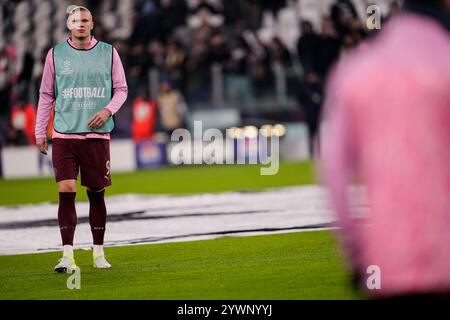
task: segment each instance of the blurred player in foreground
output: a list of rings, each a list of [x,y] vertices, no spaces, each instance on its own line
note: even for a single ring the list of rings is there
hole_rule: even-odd
[[[96,40],[91,34],[94,25],[91,13],[87,8],[78,6],[69,6],[67,10],[68,17],[67,26],[71,33],[69,39],[50,50],[46,59],[40,93],[36,125],[36,144],[42,153],[47,154],[46,130],[49,120],[53,102],[55,102],[54,128],[52,150],[52,158],[59,195],[59,203],[58,218],[64,251],[62,259],[55,268],[55,272],[69,272],[76,267],[73,250],[73,241],[77,218],[75,207],[76,181],[79,170],[81,174],[81,184],[87,187],[87,192],[90,203],[89,220],[93,237],[93,262],[95,268],[110,268],[103,251],[103,245],[107,212],[104,199],[105,188],[111,185],[109,140],[114,124],[112,117],[120,108],[127,98],[127,87],[123,67],[117,51],[110,45]]]
[[[328,85],[324,119],[325,127],[322,172],[331,194],[331,200],[337,215],[341,239],[354,274],[358,275],[360,287],[365,293],[378,298],[450,297],[450,32],[450,0],[425,1],[413,0],[405,2],[405,10],[382,27],[381,33],[367,47],[358,49],[343,59],[335,69]],[[364,224],[355,222],[351,217],[347,203],[347,187],[353,178],[359,178],[367,188],[369,208]],[[378,276],[378,281],[372,282],[373,276]]]

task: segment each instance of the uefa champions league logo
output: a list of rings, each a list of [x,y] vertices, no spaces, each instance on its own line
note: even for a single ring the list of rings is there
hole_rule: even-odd
[[[71,65],[71,61],[67,60],[65,60],[62,65],[62,69],[61,73],[65,75],[67,75],[72,74],[74,70],[73,70]]]

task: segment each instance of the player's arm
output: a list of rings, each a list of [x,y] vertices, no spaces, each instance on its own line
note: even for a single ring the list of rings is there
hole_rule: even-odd
[[[113,47],[113,64],[112,68],[113,90],[113,95],[111,100],[105,108],[99,112],[94,115],[89,121],[89,126],[93,128],[99,128],[104,125],[110,116],[111,116],[118,112],[127,99],[128,89],[124,69],[119,55],[117,51]]]
[[[35,134],[36,140],[36,144],[42,154],[47,154],[48,147],[47,142],[47,129],[50,117],[53,102],[55,101],[54,82],[53,50],[52,48],[48,53],[45,62],[41,85],[39,93],[39,99],[36,119]]]

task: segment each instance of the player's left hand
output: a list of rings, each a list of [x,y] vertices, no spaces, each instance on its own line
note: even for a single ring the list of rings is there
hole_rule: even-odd
[[[90,119],[88,124],[90,128],[96,129],[100,128],[104,125],[111,115],[111,113],[110,111],[106,109],[102,109],[102,110],[98,112]]]

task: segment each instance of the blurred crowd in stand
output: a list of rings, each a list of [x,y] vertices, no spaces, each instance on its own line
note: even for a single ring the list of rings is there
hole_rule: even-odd
[[[132,4],[131,29],[128,35],[119,36],[102,25],[103,19],[99,14],[102,1],[74,1],[89,7],[93,13],[96,24],[94,34],[97,39],[113,44],[119,53],[126,71],[129,90],[127,103],[117,116],[116,137],[132,137],[137,141],[150,137],[157,131],[171,132],[175,129],[186,125],[186,116],[191,111],[199,108],[230,107],[239,109],[244,117],[254,119],[259,117],[280,119],[279,114],[289,110],[284,120],[307,121],[310,132],[314,135],[320,115],[324,84],[328,73],[334,62],[349,49],[361,44],[373,31],[367,29],[356,12],[353,1],[347,0],[334,1],[318,23],[301,18],[296,1],[272,0],[130,0]],[[24,145],[34,143],[33,124],[35,117],[44,58],[51,45],[36,53],[30,45],[20,59],[21,70],[17,70],[18,59],[13,42],[7,41],[6,35],[15,29],[14,10],[21,1],[14,1],[2,7],[0,23],[0,145]],[[280,15],[293,17],[299,36],[288,43],[277,30],[276,20]],[[288,100],[279,99],[280,79],[284,79],[286,84],[285,93]],[[392,1],[390,15],[399,9],[397,2]],[[118,1],[112,1],[111,10],[119,10]],[[294,100],[293,108],[283,108]],[[218,82],[219,90],[214,87]],[[31,3],[35,0],[23,0]]]

